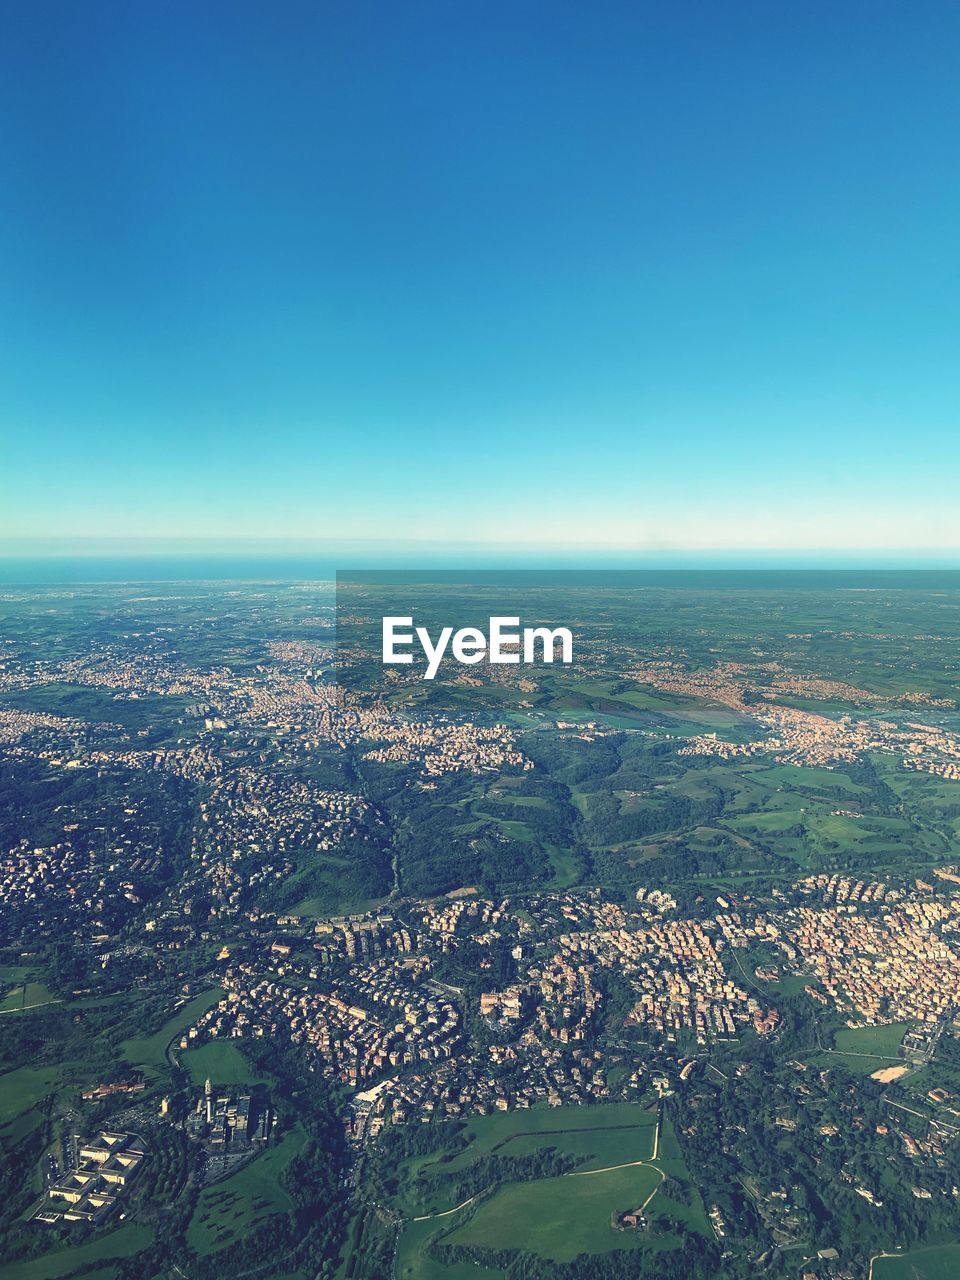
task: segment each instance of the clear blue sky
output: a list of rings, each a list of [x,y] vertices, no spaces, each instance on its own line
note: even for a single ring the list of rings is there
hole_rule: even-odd
[[[0,13],[0,536],[26,546],[41,538],[335,538],[662,548],[960,548],[960,178],[960,7],[945,3],[435,3],[30,3]]]

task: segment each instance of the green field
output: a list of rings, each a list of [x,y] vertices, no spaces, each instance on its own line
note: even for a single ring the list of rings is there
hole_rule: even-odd
[[[30,967],[22,965],[0,965],[0,984],[20,984],[30,979],[33,975],[33,971]]]
[[[43,1115],[34,1107],[23,1112],[14,1119],[5,1124],[0,1124],[0,1144],[16,1144],[38,1127],[44,1120]]]
[[[503,1280],[507,1273],[497,1268],[476,1266],[473,1262],[462,1262],[447,1266],[436,1261],[429,1256],[429,1248],[443,1230],[454,1219],[446,1219],[409,1223],[404,1229],[398,1245],[395,1274],[398,1280],[475,1280],[480,1277],[484,1280]]]
[[[683,1220],[690,1229],[710,1239],[713,1233],[699,1193],[685,1164],[680,1146],[672,1122],[665,1116],[662,1123],[658,1158],[656,1164],[666,1175],[686,1184],[691,1192],[690,1204],[684,1204],[659,1196],[656,1207],[666,1207],[672,1217]]]
[[[428,1222],[410,1222],[405,1226],[397,1247],[397,1280],[474,1280],[477,1275],[486,1280],[502,1280],[508,1273],[497,1267],[486,1267],[476,1266],[471,1262],[454,1262],[452,1266],[446,1266],[430,1257],[430,1248],[453,1219],[448,1218]]]
[[[187,1244],[198,1254],[205,1255],[226,1247],[252,1231],[259,1222],[274,1214],[287,1212],[293,1208],[293,1201],[280,1184],[279,1176],[303,1145],[304,1131],[297,1128],[287,1133],[275,1147],[270,1147],[235,1174],[202,1190],[187,1231]]]
[[[53,1090],[59,1078],[60,1073],[58,1067],[44,1067],[36,1068],[24,1066],[0,1076],[0,1125],[4,1125],[32,1107],[42,1098]]]
[[[147,1227],[131,1222],[77,1247],[61,1249],[24,1262],[4,1264],[2,1271],[2,1280],[55,1280],[82,1267],[105,1263],[114,1258],[126,1258],[146,1248],[154,1237],[152,1231]]]
[[[183,1032],[204,1012],[215,1004],[223,995],[222,989],[217,987],[199,995],[183,1006],[152,1035],[132,1038],[120,1043],[120,1053],[132,1066],[154,1072],[165,1064],[167,1047],[177,1034]]]
[[[551,1146],[576,1158],[582,1168],[598,1168],[651,1156],[655,1115],[644,1105],[633,1102],[554,1108],[543,1106],[471,1118],[466,1127],[467,1146],[448,1159],[449,1151],[408,1161],[401,1169],[405,1177],[397,1198],[408,1217],[451,1208],[451,1202],[443,1187],[435,1184],[425,1190],[416,1184],[417,1175],[430,1175],[441,1168],[445,1177],[459,1174],[483,1156],[520,1157]]]
[[[582,860],[575,850],[549,845],[547,849],[553,874],[552,887],[560,889],[569,887],[578,883],[582,876],[583,870]]]
[[[33,981],[26,981],[18,984],[8,993],[0,1004],[0,1013],[9,1013],[25,1011],[55,1002],[56,999],[44,983]]]
[[[506,1185],[481,1205],[472,1218],[448,1236],[451,1244],[475,1245],[482,1248],[527,1250],[551,1261],[569,1262],[580,1253],[600,1253],[650,1242],[646,1237],[614,1231],[610,1225],[611,1213],[637,1208],[655,1192],[662,1178],[656,1169],[645,1165],[587,1174],[564,1176]]]
[[[873,1273],[874,1280],[954,1280],[960,1273],[960,1244],[955,1243],[911,1251],[901,1256],[880,1258],[874,1262]]]
[[[692,1231],[710,1235],[702,1204],[691,1183],[671,1126],[664,1122],[658,1161],[636,1165],[651,1158],[656,1115],[639,1104],[612,1104],[500,1113],[472,1120],[468,1127],[471,1144],[442,1166],[445,1172],[463,1170],[482,1155],[522,1156],[550,1146],[576,1158],[580,1167],[573,1173],[531,1181],[507,1183],[477,1205],[470,1201],[451,1214],[449,1194],[445,1204],[417,1208],[410,1217],[427,1211],[435,1215],[425,1220],[408,1222],[400,1239],[396,1273],[400,1280],[465,1280],[469,1275],[498,1276],[503,1273],[468,1262],[445,1267],[428,1255],[432,1243],[439,1241],[490,1249],[524,1249],[553,1261],[568,1261],[581,1252],[602,1253],[617,1249],[673,1247],[675,1237],[615,1232],[610,1226],[610,1213],[638,1207],[660,1186],[661,1174],[683,1181],[692,1192],[689,1205],[658,1197],[655,1208],[686,1222]],[[426,1170],[441,1157],[433,1156],[407,1162],[409,1176]]]
[[[833,1049],[819,1055],[814,1059],[817,1065],[826,1067],[842,1065],[853,1074],[869,1075],[878,1070],[906,1062],[899,1052],[900,1043],[911,1024],[903,1022],[883,1025],[843,1028],[836,1032]]]
[[[215,1085],[251,1085],[265,1082],[263,1077],[256,1074],[251,1068],[239,1047],[229,1040],[214,1040],[198,1048],[182,1051],[180,1057],[181,1064],[189,1074],[194,1084],[203,1084],[208,1077]]]
[[[834,1046],[837,1051],[845,1053],[862,1053],[893,1058],[899,1058],[899,1046],[911,1024],[907,1022],[898,1022],[883,1025],[843,1028],[836,1033]]]
[[[649,1159],[652,1153],[653,1123],[647,1126],[640,1126],[624,1129],[598,1129],[580,1132],[556,1133],[548,1136],[529,1134],[522,1134],[507,1140],[498,1148],[497,1154],[509,1157],[528,1155],[549,1146],[578,1160],[579,1169],[597,1169],[641,1159]]]
[[[637,1103],[613,1103],[555,1108],[539,1106],[530,1109],[501,1112],[471,1119],[467,1125],[467,1134],[471,1141],[467,1149],[443,1167],[450,1171],[460,1169],[486,1153],[519,1154],[516,1149],[508,1151],[504,1148],[529,1135],[550,1135],[549,1141],[540,1140],[538,1146],[559,1145],[556,1135],[608,1130],[641,1130],[646,1144],[645,1155],[649,1155],[655,1116],[645,1105]]]
[[[866,792],[866,788],[856,783],[841,771],[809,766],[783,765],[775,765],[757,771],[751,775],[757,781],[790,788],[818,790],[839,788],[851,794]]]
[[[903,1060],[899,1051],[901,1042],[911,1024],[907,1022],[899,1022],[890,1024],[841,1029],[836,1033],[833,1047],[836,1053],[846,1058],[861,1055],[869,1055],[874,1061],[883,1060],[885,1065],[891,1065]]]

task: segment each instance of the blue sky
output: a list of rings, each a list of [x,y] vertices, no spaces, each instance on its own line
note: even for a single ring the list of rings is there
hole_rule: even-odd
[[[0,14],[0,533],[5,549],[131,539],[305,539],[669,551],[706,548],[960,550],[960,447],[960,191],[956,139],[960,113],[960,10],[949,4],[340,3],[67,4],[34,0]]]

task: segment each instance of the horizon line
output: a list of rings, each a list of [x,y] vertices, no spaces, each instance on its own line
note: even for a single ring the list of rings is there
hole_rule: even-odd
[[[241,537],[136,537],[24,538],[0,536],[0,560],[8,562],[123,559],[132,561],[171,558],[189,560],[245,557],[262,558],[358,557],[364,561],[382,554],[391,562],[413,555],[426,554],[448,562],[461,556],[516,560],[527,557],[552,561],[612,558],[617,561],[662,562],[693,559],[714,561],[729,557],[739,560],[786,561],[890,561],[902,568],[905,561],[942,568],[946,563],[960,565],[960,546],[816,545],[751,544],[647,546],[608,542],[565,543],[507,540],[398,539],[345,537]]]

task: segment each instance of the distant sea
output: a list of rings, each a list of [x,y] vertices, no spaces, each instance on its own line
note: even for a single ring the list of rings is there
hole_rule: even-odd
[[[374,559],[369,567],[336,562],[327,555],[220,555],[212,556],[0,556],[0,585],[25,587],[94,584],[205,582],[291,582],[332,581],[339,570],[341,576],[369,581],[470,582],[477,584],[532,585],[538,577],[542,585],[652,587],[844,589],[960,590],[960,569],[943,567],[881,567],[776,563],[775,557],[714,567],[692,556],[686,564],[679,556],[664,563],[625,563],[625,558],[558,556],[556,567],[537,557],[532,564],[477,557],[473,562],[447,560],[443,567],[412,568],[410,561],[383,565]]]
[[[213,557],[193,556],[150,556],[0,557],[0,584],[26,586],[85,584],[220,581],[286,581],[333,580],[337,567],[334,562],[313,557],[267,556],[222,556]]]

